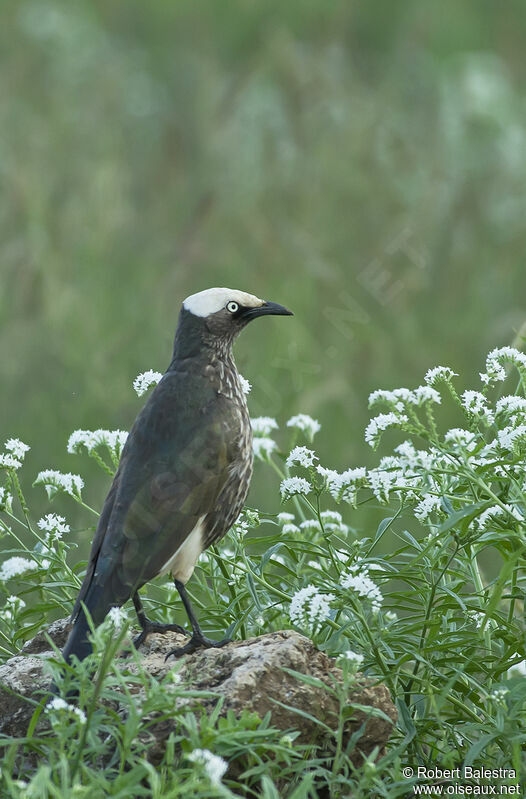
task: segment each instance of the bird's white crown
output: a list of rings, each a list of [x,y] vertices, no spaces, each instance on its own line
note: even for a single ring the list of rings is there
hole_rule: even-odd
[[[259,307],[263,305],[264,301],[253,295],[242,291],[221,287],[215,287],[191,295],[184,300],[183,307],[196,316],[204,317],[217,312],[225,308],[228,302],[233,301],[245,307]]]

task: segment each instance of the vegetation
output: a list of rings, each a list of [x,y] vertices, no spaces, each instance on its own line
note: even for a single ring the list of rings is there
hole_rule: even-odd
[[[421,387],[372,392],[369,405],[380,410],[367,425],[364,438],[375,449],[388,430],[400,430],[404,439],[372,469],[354,465],[342,473],[320,463],[312,441],[321,434],[318,421],[303,413],[290,418],[280,434],[276,419],[260,416],[253,420],[256,457],[278,474],[285,511],[269,513],[247,508],[224,541],[202,556],[190,587],[205,629],[222,634],[226,621],[233,636],[250,636],[294,625],[344,667],[341,716],[323,748],[294,746],[295,733],[273,729],[271,718],[202,716],[179,710],[179,729],[158,768],[148,764],[146,744],[136,734],[152,712],[163,712],[175,690],[187,695],[192,688],[171,677],[159,683],[142,673],[133,678],[147,689],[142,705],[129,694],[127,723],[98,701],[112,686],[124,684],[114,660],[130,622],[117,611],[94,633],[95,653],[85,662],[64,671],[59,658],[49,665],[66,694],[72,680],[81,685],[78,703],[56,700],[43,711],[51,716],[51,734],[35,733],[33,724],[24,740],[0,739],[8,768],[2,770],[3,790],[8,797],[131,796],[176,797],[191,790],[204,797],[261,795],[267,797],[407,796],[412,787],[429,783],[417,778],[417,767],[509,769],[498,785],[517,785],[526,735],[524,724],[526,694],[523,617],[526,490],[523,465],[526,448],[526,354],[508,346],[490,352],[479,390],[456,391],[457,375],[448,366],[429,369]],[[28,445],[11,438],[1,459],[6,481],[1,491],[3,533],[8,544],[0,574],[6,595],[0,645],[4,661],[47,619],[69,612],[84,564],[68,565],[68,552],[75,547],[66,517],[49,512],[35,524],[19,476]],[[398,726],[385,756],[353,767],[350,756],[356,741],[341,747],[346,690],[357,670],[387,685],[399,711]],[[114,472],[125,433],[77,430],[70,437],[69,450],[89,453],[105,471]],[[85,514],[96,513],[84,503],[82,477],[46,469],[35,480],[66,515],[73,500]],[[179,621],[174,587],[166,579],[144,589],[149,615]],[[381,507],[383,518],[373,536],[349,527],[340,510],[352,521],[354,508]],[[435,412],[445,400],[454,403],[463,425],[441,432]],[[392,552],[382,556],[379,545],[389,530],[397,543]],[[493,398],[494,388],[507,380],[516,386],[515,393]],[[35,773],[22,754],[36,750],[40,765]],[[481,561],[491,552],[492,575],[486,574]],[[484,787],[496,780],[456,780]],[[103,756],[110,765],[100,771]],[[515,375],[506,378],[509,363]]]
[[[0,360],[2,364],[0,500],[0,656],[5,661],[46,622],[69,613],[81,579],[93,529],[125,436],[139,408],[129,379],[145,369],[164,370],[182,298],[212,285],[230,285],[288,305],[296,314],[289,324],[248,330],[235,350],[240,370],[254,387],[248,402],[256,422],[258,463],[247,511],[222,544],[202,559],[190,586],[205,629],[222,635],[225,617],[235,637],[296,625],[345,667],[349,682],[357,668],[387,684],[399,709],[399,725],[385,759],[353,771],[347,752],[301,751],[268,720],[180,717],[181,733],[158,770],[149,766],[135,739],[139,716],[127,727],[94,700],[119,678],[108,658],[93,683],[82,666],[74,673],[81,686],[80,713],[59,707],[50,713],[54,735],[0,742],[5,759],[0,791],[10,799],[136,796],[260,794],[265,799],[320,796],[408,796],[414,788],[402,769],[463,764],[518,768],[524,737],[524,627],[524,409],[520,400],[504,402],[504,396],[524,397],[523,350],[526,146],[525,2],[469,3],[417,0],[290,0],[286,3],[203,0],[112,0],[3,0],[0,150],[5,201],[0,212]],[[149,612],[161,620],[183,621],[170,584],[153,584],[144,593]],[[374,394],[375,423],[369,423],[365,398],[374,388],[417,384],[430,364],[446,362],[454,373],[436,372],[419,392]],[[494,396],[494,379],[507,356],[516,363],[500,398]],[[308,427],[286,427],[299,409],[320,420],[321,432]],[[484,367],[483,353],[513,338],[519,354],[501,352]],[[375,446],[381,434],[399,449],[380,460],[362,438]],[[147,713],[173,685],[149,685]],[[469,389],[462,377],[487,369],[488,381]],[[95,635],[99,654],[114,631],[104,625]],[[38,751],[40,769],[33,775],[22,755]],[[209,751],[231,764],[216,783],[222,765],[195,750]],[[107,771],[98,769],[99,757],[114,751]]]

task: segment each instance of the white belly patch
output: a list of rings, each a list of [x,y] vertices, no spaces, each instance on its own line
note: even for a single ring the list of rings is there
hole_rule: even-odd
[[[197,523],[191,532],[180,546],[164,565],[159,572],[160,575],[170,572],[174,578],[184,583],[188,581],[194,571],[195,565],[203,549],[202,542],[202,536],[206,514],[200,517]]]

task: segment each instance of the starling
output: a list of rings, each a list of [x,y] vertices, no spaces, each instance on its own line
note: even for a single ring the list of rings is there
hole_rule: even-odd
[[[181,308],[170,365],[136,419],[123,449],[119,465],[101,513],[91,550],[87,571],[73,610],[71,631],[62,654],[68,663],[74,654],[81,660],[90,653],[89,627],[83,606],[87,608],[95,626],[101,623],[112,607],[121,607],[131,596],[142,631],[134,642],[137,647],[150,632],[185,631],[180,625],[155,623],[146,617],[138,593],[141,586],[159,575],[171,573],[193,630],[189,642],[169,654],[180,656],[201,647],[219,647],[229,639],[215,641],[204,636],[193,612],[185,586],[202,551],[225,535],[240,513],[249,488],[253,463],[251,426],[242,382],[231,353],[234,339],[250,320],[263,315],[293,315],[284,307],[235,289],[213,288],[188,296]]]

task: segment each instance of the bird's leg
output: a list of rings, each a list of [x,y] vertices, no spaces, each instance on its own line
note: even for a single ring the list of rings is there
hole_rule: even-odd
[[[141,628],[141,633],[134,639],[133,643],[136,649],[143,643],[148,635],[153,632],[160,633],[165,633],[170,631],[182,633],[186,636],[187,632],[181,625],[165,623],[159,623],[148,619],[146,615],[137,591],[132,596],[133,603],[136,611],[139,624]]]
[[[200,648],[222,647],[230,642],[231,638],[224,638],[219,641],[207,638],[202,632],[194,613],[187,593],[184,585],[180,580],[174,579],[175,586],[179,593],[192,628],[192,636],[189,642],[182,647],[175,648],[167,654],[165,659],[171,656],[178,657],[192,652]]]

